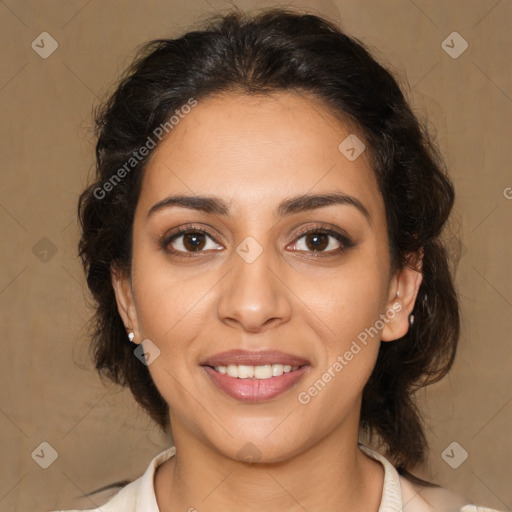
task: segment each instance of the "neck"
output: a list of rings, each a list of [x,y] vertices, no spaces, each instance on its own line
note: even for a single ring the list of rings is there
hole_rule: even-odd
[[[243,510],[249,512],[265,510],[284,512],[311,510],[320,510],[327,512],[343,510],[377,512],[381,498],[384,472],[381,464],[361,452],[357,446],[357,429],[350,432],[335,432],[327,438],[283,462],[250,464],[234,460],[224,456],[198,440],[192,441],[178,429],[172,429],[177,454],[159,468],[155,478],[155,490],[160,511],[165,512],[180,510],[208,512],[221,510],[226,511]]]

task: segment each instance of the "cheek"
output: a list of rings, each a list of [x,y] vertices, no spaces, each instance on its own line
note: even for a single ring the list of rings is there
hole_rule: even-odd
[[[358,398],[374,367],[380,346],[380,334],[383,326],[380,315],[384,313],[387,296],[387,273],[386,260],[377,257],[377,251],[366,251],[356,255],[348,265],[342,267],[328,279],[316,284],[308,299],[315,313],[318,334],[321,328],[323,334],[323,354],[319,359],[319,363],[305,385],[301,386],[301,391],[306,393],[301,404],[309,401],[329,405],[337,410],[343,409]]]
[[[347,415],[359,409],[358,402],[375,365],[380,347],[380,330],[375,327],[381,313],[381,302],[376,296],[374,287],[360,287],[354,289],[352,294],[346,295],[347,290],[333,295],[333,303],[330,309],[330,316],[326,321],[333,332],[323,338],[323,346],[317,349],[323,353],[308,379],[297,390],[297,402],[308,409],[303,411],[311,417],[322,417],[325,423],[325,428],[343,421]]]
[[[184,413],[188,410],[192,411],[195,405],[188,389],[194,381],[194,375],[197,365],[194,341],[204,337],[206,317],[212,306],[208,292],[214,284],[213,280],[209,279],[207,273],[193,278],[159,262],[134,258],[134,291],[137,302],[137,313],[142,339],[150,339],[160,351],[159,356],[148,368],[155,385],[166,401],[171,407]]]
[[[141,331],[143,336],[150,339],[167,351],[177,347],[180,342],[194,337],[204,323],[203,315],[208,304],[207,292],[212,287],[207,276],[203,274],[202,278],[188,279],[180,278],[175,271],[171,273],[154,265],[152,272],[140,272],[138,281],[134,287]]]
[[[172,265],[162,251],[151,246],[147,238],[134,239],[135,250],[133,257],[133,286],[140,332],[142,339],[149,338],[167,356],[165,361],[175,361],[177,354],[187,354],[187,344],[198,335],[204,325],[204,313],[208,303],[208,290],[214,285],[213,278],[207,271],[198,276],[197,270],[193,276],[185,265]]]
[[[374,249],[366,248],[353,254],[349,261],[320,278],[314,279],[307,286],[301,285],[305,299],[305,303],[313,309],[317,317],[326,327],[329,352],[339,352],[362,332],[376,323],[380,314],[384,312],[387,299],[388,288],[387,277],[387,267]]]

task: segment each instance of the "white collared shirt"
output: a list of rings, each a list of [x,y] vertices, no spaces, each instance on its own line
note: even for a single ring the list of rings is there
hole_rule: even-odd
[[[495,510],[469,504],[459,496],[443,488],[418,487],[400,475],[392,464],[382,455],[370,448],[359,444],[360,449],[368,455],[382,464],[384,469],[384,481],[381,501],[378,512],[500,512]],[[170,447],[153,458],[144,474],[139,478],[117,491],[106,503],[97,508],[50,512],[79,512],[86,509],[92,512],[160,512],[157,504],[154,485],[154,479],[157,467],[176,454],[176,447]]]

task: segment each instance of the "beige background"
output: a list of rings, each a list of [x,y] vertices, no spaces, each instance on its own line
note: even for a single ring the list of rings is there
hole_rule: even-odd
[[[84,325],[87,318],[85,283],[76,255],[77,229],[75,215],[78,194],[85,185],[93,160],[90,111],[129,62],[137,45],[148,39],[172,36],[189,28],[199,17],[228,5],[220,1],[168,1],[6,0],[0,3],[0,101],[1,185],[0,202],[1,238],[0,317],[2,342],[0,408],[1,465],[0,470],[0,511],[39,510],[71,506],[76,496],[117,480],[137,478],[167,442],[126,393],[102,384],[89,363]],[[463,308],[463,333],[458,358],[450,376],[424,394],[432,455],[424,474],[480,503],[505,511],[512,508],[510,424],[512,409],[510,330],[512,313],[511,248],[512,175],[510,165],[512,96],[511,51],[512,2],[508,0],[443,1],[439,0],[341,0],[308,2],[309,9],[328,16],[371,46],[380,58],[400,75],[418,114],[426,116],[436,132],[458,192],[453,226],[463,253],[456,275]],[[48,59],[42,59],[30,46],[42,31],[50,33],[60,46]],[[458,59],[450,58],[440,44],[455,30],[470,44]],[[454,470],[443,459],[441,453],[455,440],[470,454],[467,460]],[[42,469],[30,455],[44,441],[55,449],[59,458],[47,469]],[[236,4],[245,9],[283,3],[241,1]]]

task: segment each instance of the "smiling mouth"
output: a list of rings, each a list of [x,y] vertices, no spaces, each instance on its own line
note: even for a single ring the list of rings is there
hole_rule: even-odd
[[[225,394],[239,401],[248,402],[260,402],[274,399],[297,385],[300,380],[306,375],[311,368],[310,362],[303,357],[271,349],[255,351],[237,349],[216,354],[203,360],[200,365],[212,384]]]
[[[309,364],[297,366],[274,364],[252,366],[248,365],[222,365],[214,367],[207,365],[201,366],[215,387],[230,397],[242,402],[257,403],[275,399],[297,385],[310,368]]]
[[[295,366],[279,364],[270,364],[253,366],[251,365],[232,365],[223,366],[223,365],[212,367],[216,372],[231,377],[241,379],[252,379],[265,380],[274,377],[278,377],[286,373],[289,373],[295,371],[301,367],[299,366]]]

